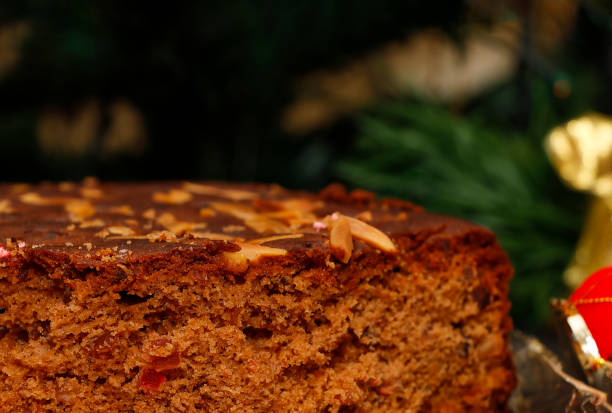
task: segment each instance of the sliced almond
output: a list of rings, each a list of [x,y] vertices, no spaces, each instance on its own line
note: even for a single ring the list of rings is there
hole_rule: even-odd
[[[94,220],[84,221],[79,224],[80,228],[84,228],[103,227],[105,224],[104,220],[99,219],[92,219]]]
[[[250,240],[246,241],[251,244],[262,244],[268,242],[285,239],[292,239],[301,238],[305,235],[301,233],[297,233],[299,234],[293,234],[277,235],[268,237],[260,238]]]
[[[371,211],[363,211],[356,216],[356,218],[362,221],[369,222],[371,222],[373,218],[372,215]]]
[[[248,200],[256,198],[257,194],[253,192],[243,190],[224,188],[208,185],[199,184],[188,182],[184,182],[182,186],[184,190],[195,194],[213,196],[230,199],[236,201]]]
[[[246,227],[239,225],[227,225],[222,228],[223,232],[229,233],[236,232],[240,232],[246,230]]]
[[[10,200],[4,199],[2,200],[0,200],[0,214],[10,214],[16,211],[12,208]]]
[[[71,202],[85,202],[87,201],[79,198],[57,197],[41,197],[38,193],[32,192],[28,192],[20,195],[20,201],[27,204],[41,206],[46,206],[63,205],[67,204]]]
[[[166,212],[159,216],[156,221],[168,230],[173,232],[177,234],[194,230],[203,229],[207,227],[207,223],[203,222],[198,223],[196,222],[184,222],[177,220],[173,214]]]
[[[259,233],[284,233],[291,232],[291,228],[279,221],[262,216],[256,217],[245,221],[246,225],[254,230]]]
[[[71,219],[78,222],[82,221],[90,217],[95,214],[95,209],[92,204],[85,200],[74,200],[69,202],[64,205],[64,209],[69,213]]]
[[[236,203],[224,202],[211,202],[210,205],[216,210],[244,221],[256,218],[260,215],[250,206]]]
[[[352,217],[344,216],[348,221],[352,236],[386,252],[397,252],[397,249],[389,237],[381,231],[374,227],[364,222]]]
[[[151,220],[155,219],[156,213],[155,209],[150,208],[150,209],[145,210],[142,214],[143,218]]]
[[[131,228],[123,226],[111,226],[107,228],[108,232],[113,235],[126,236],[130,236],[135,234],[135,233]]]
[[[220,233],[206,232],[191,231],[188,233],[194,237],[194,238],[198,238],[214,240],[222,240],[231,241],[236,239],[236,237],[234,236]]]
[[[353,248],[353,242],[351,230],[351,226],[347,218],[341,215],[333,224],[330,233],[330,242],[332,253],[338,260],[344,263],[348,263],[352,254]]]
[[[241,250],[234,253],[228,253],[231,254],[239,254],[245,257],[249,262],[255,261],[261,257],[282,256],[287,254],[287,250],[259,245],[247,243],[238,242],[238,244],[241,248]]]
[[[303,212],[311,212],[322,207],[324,204],[321,200],[315,200],[317,201],[301,198],[292,198],[284,200],[278,202],[282,203],[283,209],[287,210]]]
[[[103,193],[100,189],[96,188],[82,188],[80,192],[83,197],[88,198],[94,198],[94,199],[103,197]]]
[[[182,204],[190,201],[193,197],[190,193],[182,190],[176,189],[171,189],[168,193],[158,192],[153,193],[153,200],[156,202],[175,205]]]
[[[133,216],[134,215],[134,211],[133,211],[131,206],[129,205],[122,205],[114,207],[113,207],[109,209],[110,214],[111,213],[118,214],[129,216]]]
[[[199,212],[200,217],[206,218],[211,217],[215,215],[215,211],[213,209],[209,208],[201,208]]]
[[[111,233],[107,230],[109,229],[102,229],[102,230],[96,233],[95,236],[102,238],[107,238],[110,234]]]

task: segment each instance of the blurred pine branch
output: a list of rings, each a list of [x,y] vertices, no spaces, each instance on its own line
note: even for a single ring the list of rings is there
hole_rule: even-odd
[[[382,195],[401,197],[422,204],[430,211],[462,217],[492,229],[510,256],[516,271],[511,287],[514,319],[521,328],[534,329],[544,324],[549,315],[548,304],[549,297],[566,295],[561,276],[563,270],[572,255],[583,217],[584,201],[583,196],[571,192],[561,184],[548,162],[540,141],[511,133],[490,128],[469,117],[459,118],[443,108],[429,104],[409,103],[388,103],[367,113],[358,120],[360,132],[352,155],[337,162],[335,172],[339,178],[351,184],[372,189]]]

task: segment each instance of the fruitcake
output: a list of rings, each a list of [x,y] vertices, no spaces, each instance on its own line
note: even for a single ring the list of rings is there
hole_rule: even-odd
[[[104,183],[91,178],[79,183],[0,184],[0,404],[2,411],[27,412],[475,412],[503,411],[516,380],[507,338],[513,325],[509,316],[508,284],[513,269],[492,231],[461,220],[432,214],[409,202],[393,199],[377,199],[372,193],[332,184],[317,194],[285,189],[277,185],[204,182]]]

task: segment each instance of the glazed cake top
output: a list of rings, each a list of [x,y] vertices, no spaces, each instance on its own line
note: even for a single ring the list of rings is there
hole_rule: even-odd
[[[480,228],[464,221],[426,213],[419,207],[408,202],[392,199],[374,200],[374,194],[361,190],[348,193],[340,184],[332,184],[318,194],[287,190],[276,185],[199,182],[125,183],[101,183],[94,179],[87,179],[80,183],[0,184],[0,260],[44,250],[50,254],[68,256],[73,263],[91,266],[97,263],[121,262],[180,249],[236,252],[249,263],[262,257],[280,256],[299,250],[317,249],[329,252],[337,261],[348,262],[356,251],[378,251],[384,254],[396,254],[396,237],[424,233],[453,235]]]

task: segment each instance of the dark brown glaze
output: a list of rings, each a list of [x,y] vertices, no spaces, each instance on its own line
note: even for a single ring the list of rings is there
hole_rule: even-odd
[[[122,262],[131,257],[162,253],[177,249],[234,250],[238,248],[232,240],[249,241],[274,235],[291,234],[303,234],[302,238],[286,238],[267,242],[262,245],[285,249],[289,251],[313,247],[327,249],[328,228],[317,230],[308,222],[298,227],[293,226],[289,231],[268,230],[256,231],[240,219],[215,209],[214,203],[230,203],[249,207],[260,213],[275,212],[275,201],[301,199],[313,204],[312,214],[319,220],[336,211],[348,216],[356,216],[368,210],[371,215],[370,225],[380,229],[393,239],[399,236],[409,236],[417,239],[434,233],[451,236],[470,231],[483,231],[479,227],[461,220],[425,213],[421,208],[407,202],[392,200],[374,200],[372,195],[364,191],[347,192],[340,186],[330,186],[317,195],[299,191],[289,191],[274,185],[249,184],[201,183],[195,184],[231,191],[244,191],[244,199],[236,200],[222,194],[203,195],[185,190],[183,182],[133,183],[99,183],[93,179],[82,183],[45,183],[33,186],[9,184],[0,185],[0,242],[11,252],[20,249],[25,253],[35,250],[68,255],[76,262],[87,265],[102,259]],[[180,228],[180,223],[192,223],[196,228],[178,233],[176,239],[153,238],[156,232],[168,231],[169,227],[161,224],[158,217],[170,213]],[[187,193],[192,198],[184,202],[178,198],[175,203],[161,201],[153,194],[171,194],[174,189],[179,196]],[[214,211],[214,216],[200,215],[202,208]],[[155,218],[147,217],[146,211],[155,210]],[[228,240],[214,239],[218,234],[225,236]],[[360,242],[360,248],[376,249]],[[191,233],[199,234],[195,239]]]

